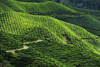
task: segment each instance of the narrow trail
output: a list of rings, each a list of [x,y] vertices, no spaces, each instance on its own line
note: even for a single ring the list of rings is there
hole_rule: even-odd
[[[41,39],[38,40],[29,42],[25,42],[22,44],[27,44],[36,42],[40,42],[44,40],[39,40]]]
[[[8,50],[5,52],[13,52],[11,53],[15,54],[15,50]]]
[[[18,49],[12,50],[8,50],[5,52],[12,52],[14,55],[16,50],[28,49],[29,47],[25,45],[23,46],[25,47]],[[39,40],[41,39],[35,41],[29,42],[25,42],[22,44],[27,44],[35,42],[36,44],[36,42],[40,42],[44,40]]]
[[[14,55],[16,50],[28,49],[28,46],[24,45],[24,47],[19,49],[13,50],[8,50],[5,52],[12,52]]]

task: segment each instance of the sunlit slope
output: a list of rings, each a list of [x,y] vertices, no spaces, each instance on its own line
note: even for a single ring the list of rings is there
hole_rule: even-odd
[[[50,15],[53,17],[57,18],[57,19],[65,21],[76,25],[80,26],[84,28],[91,33],[96,35],[100,36],[100,30],[99,32],[100,28],[100,24],[99,17],[94,18],[95,16],[94,17],[90,15],[82,14],[84,15]],[[98,20],[97,21],[97,19],[98,19]]]
[[[54,14],[80,14],[80,13],[72,9],[70,9],[70,8],[58,3],[50,1],[38,3],[27,2],[23,2],[11,0],[6,0],[6,2],[3,0],[0,1],[0,2],[4,4],[14,10],[18,12],[21,12],[33,14],[45,15]]]
[[[98,37],[91,34],[84,29],[76,26],[77,25],[67,24],[66,27],[64,23],[67,23],[62,21],[61,21],[51,17],[47,16],[31,15],[23,13],[16,12],[12,11],[9,12],[5,12],[0,14],[0,28],[1,26],[0,31],[1,31],[13,34],[20,35],[25,35],[35,37],[41,39],[50,38],[50,42],[54,42],[61,43],[69,45],[73,45],[78,48],[89,50],[93,50],[92,51],[97,53],[99,54],[99,52],[98,52],[93,48],[96,48],[97,45],[99,45],[99,39]],[[64,40],[65,38],[66,40],[66,41]],[[89,39],[89,43],[88,41]]]
[[[9,11],[13,11],[13,9],[12,9],[0,2],[0,12]]]
[[[6,2],[2,0],[1,1],[1,3],[5,4],[6,6],[18,12],[28,13],[32,14],[41,15],[54,15],[51,17],[54,17],[60,20],[61,20],[71,23],[75,24],[84,28],[91,33],[96,35],[100,36],[100,30],[99,32],[100,26],[100,25],[99,21],[100,23],[99,19],[100,21],[99,15],[100,17],[99,13],[100,13],[99,11],[97,11],[89,10],[91,11],[87,10],[83,10],[83,12],[83,13],[78,13],[81,12],[82,12],[82,10],[80,9],[75,9],[78,11],[72,10],[76,8],[74,8],[72,9],[58,3],[52,2],[52,1],[37,3],[27,2],[23,2],[11,0],[7,0]],[[84,13],[89,14],[88,13],[89,11],[91,15],[85,15]],[[94,16],[91,16],[92,15]]]
[[[13,67],[33,67],[31,66],[38,67],[77,67],[80,65],[83,67],[100,67],[100,38],[97,36],[90,33],[86,30],[80,27],[82,22],[85,23],[90,24],[88,25],[84,25],[84,24],[81,26],[87,26],[85,27],[91,26],[91,28],[95,29],[99,29],[97,24],[100,22],[89,15],[79,15],[81,14],[76,11],[73,11],[73,10],[62,5],[61,7],[60,3],[58,8],[58,3],[50,2],[38,3],[34,3],[22,2],[11,0],[0,0],[1,4],[0,5],[0,9],[2,9],[0,12],[0,55],[0,61],[5,61],[1,63],[0,64],[0,65],[7,66],[11,64],[12,66]],[[15,54],[10,53],[6,53],[6,50],[12,50],[22,48],[24,42],[29,42],[38,40],[39,39],[44,40],[41,42],[26,44],[29,48],[25,50],[15,51]],[[46,15],[52,14],[51,16],[58,18],[58,19],[53,18],[48,16],[41,16],[43,15],[47,14]],[[57,5],[51,10],[48,9],[53,6],[50,5]],[[8,10],[4,9],[3,7],[11,8]],[[40,14],[41,15],[29,15],[31,14]],[[63,20],[63,19],[67,21],[69,22],[60,21]],[[30,7],[28,6],[35,6],[34,8]],[[74,26],[74,22],[77,24],[75,25]],[[61,15],[56,15],[56,14],[60,14]],[[14,10],[16,11],[12,11],[12,9]],[[94,26],[92,25],[96,25],[96,27]],[[37,8],[37,9],[35,8],[36,6]],[[45,9],[43,8],[44,6],[45,8]],[[30,14],[26,14],[29,13],[31,13]],[[48,39],[48,40],[46,39],[47,37]],[[32,11],[35,10],[37,11]],[[60,19],[62,20],[57,20]],[[95,22],[97,23],[92,23]],[[69,24],[72,23],[73,23],[73,24]],[[78,25],[79,23],[79,26],[76,25]],[[1,5],[2,3],[2,7]]]

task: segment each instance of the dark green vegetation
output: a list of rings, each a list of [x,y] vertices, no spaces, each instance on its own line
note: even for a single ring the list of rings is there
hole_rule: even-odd
[[[80,14],[80,13],[65,6],[57,3],[48,1],[46,2],[38,3],[24,2],[25,3],[18,1],[7,0],[7,2],[6,2],[3,0],[1,0],[2,4],[6,4],[7,7],[9,7],[14,10],[18,12],[20,12],[32,14],[41,15],[45,15],[58,14]],[[2,7],[1,7],[2,9],[4,8]],[[48,4],[49,4],[49,5],[48,6]],[[13,6],[13,7],[12,8],[12,6]]]
[[[28,2],[41,2],[50,1],[48,0],[15,0],[17,1]]]
[[[79,12],[80,12],[84,13],[80,15],[64,15],[66,14],[62,15],[49,15],[56,18],[60,20],[62,20],[66,22],[74,24],[82,27],[85,28],[85,29],[93,34],[98,35],[96,36],[100,36],[100,10],[92,10],[86,9],[88,10],[79,8],[71,7],[73,9]]]
[[[100,67],[100,40],[99,36],[100,33],[96,34],[93,30],[88,30],[83,29],[86,28],[99,29],[99,25],[100,20],[99,18],[100,16],[92,13],[90,14],[85,10],[82,11],[81,9],[73,8],[72,9],[58,3],[48,1],[48,2],[35,3],[29,2],[24,2],[12,0],[0,0],[0,66],[3,67]],[[28,49],[24,49],[19,51],[15,51],[15,55],[11,52],[5,52],[8,50],[12,50],[17,49],[23,47],[24,43],[23,45],[24,42],[29,42],[39,40],[39,39],[44,40],[36,43],[24,44],[29,47]],[[93,12],[92,9],[91,12]],[[68,22],[63,22],[66,21]]]
[[[88,9],[100,10],[100,0],[52,0],[50,1],[54,1],[62,4],[70,7],[71,6],[79,8]]]

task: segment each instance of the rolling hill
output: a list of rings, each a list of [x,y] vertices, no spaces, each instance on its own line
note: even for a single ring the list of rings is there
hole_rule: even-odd
[[[57,18],[57,19],[65,21],[76,25],[80,26],[84,28],[91,33],[96,35],[99,36],[100,36],[100,30],[99,32],[100,28],[100,22],[99,17],[95,16],[87,15],[83,15],[77,16],[71,15],[73,16],[69,15],[50,15],[53,17]]]
[[[12,9],[18,12],[22,12],[32,14],[44,15],[57,14],[80,14],[80,13],[76,11],[65,6],[58,3],[56,3],[52,1],[50,1],[39,3],[25,2],[10,0],[6,0],[6,2],[3,0],[1,0],[1,3],[5,4]]]
[[[84,29],[85,28],[80,27],[82,23],[82,26],[91,27],[93,27],[93,29],[99,29],[99,20],[98,20],[94,18],[90,15],[83,13],[77,11],[60,4],[53,2],[50,1],[38,3],[27,2],[23,2],[11,0],[6,0],[5,2],[2,0],[0,2],[1,3],[0,6],[1,11],[0,12],[0,49],[0,64],[1,66],[16,67],[80,67],[78,66],[86,67],[90,67],[88,66],[95,67],[99,67],[100,65],[100,38]],[[29,47],[28,49],[17,50],[18,49],[23,47],[23,45],[25,45]],[[9,50],[16,50],[15,53],[14,55],[12,52],[6,52]],[[87,21],[91,21],[90,25],[84,23]],[[36,42],[40,40],[42,40],[40,42]],[[28,44],[26,44],[24,43],[28,42]],[[82,14],[85,14],[83,17]],[[65,21],[69,21],[67,22],[63,22]],[[64,21],[62,21],[63,18]]]
[[[99,18],[100,16],[100,11],[98,10],[91,10],[87,9],[87,10],[79,8],[72,7],[70,8],[65,6],[58,3],[57,3],[50,1],[38,3],[34,2],[35,3],[28,2],[24,2],[12,0],[7,0],[7,2],[5,2],[2,0],[1,1],[4,5],[5,3],[8,8],[9,6],[9,9],[12,9],[18,12],[28,13],[34,15],[46,15],[56,18],[60,20],[62,20],[66,22],[67,22],[80,26],[84,28],[91,33],[96,35],[99,36],[100,36],[100,30],[99,32],[100,26],[99,28],[100,24],[99,25],[100,20]],[[96,24],[96,28],[94,27]],[[1,6],[4,7],[6,6]],[[74,21],[76,22],[73,22]],[[80,23],[81,22],[83,23]]]

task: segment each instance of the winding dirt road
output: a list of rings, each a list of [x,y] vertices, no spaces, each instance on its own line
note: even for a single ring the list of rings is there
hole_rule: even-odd
[[[14,55],[16,50],[28,49],[29,47],[25,45],[23,46],[25,47],[18,49],[12,50],[8,50],[5,52],[12,52]],[[41,39],[35,41],[29,42],[25,42],[22,44],[27,44],[35,42],[40,42],[44,40],[39,40]]]
[[[5,52],[12,52],[14,55],[16,50],[28,49],[28,46],[24,45],[24,47],[19,49],[13,50],[8,50]]]
[[[41,39],[38,40],[29,42],[25,42],[22,44],[27,44],[35,42],[40,42],[44,40],[39,40]]]

